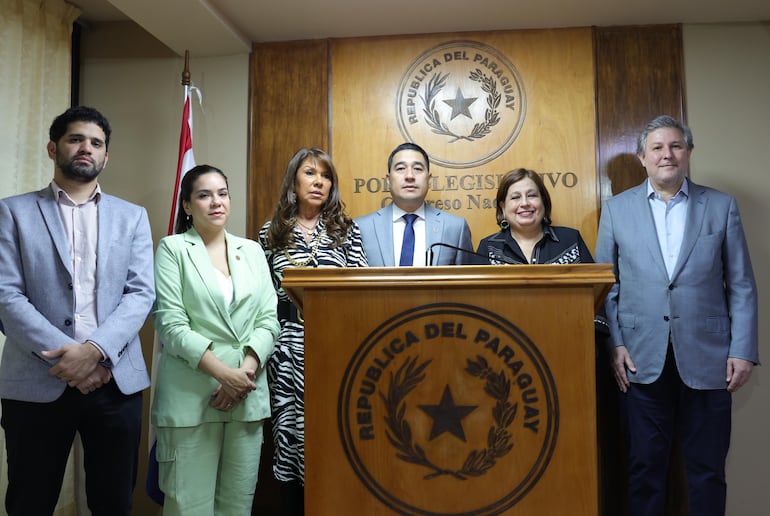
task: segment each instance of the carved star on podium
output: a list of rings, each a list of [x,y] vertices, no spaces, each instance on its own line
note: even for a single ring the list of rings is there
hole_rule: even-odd
[[[465,442],[466,440],[461,421],[478,406],[460,405],[455,404],[454,400],[448,385],[446,385],[442,396],[438,405],[418,405],[427,415],[433,419],[433,424],[430,435],[429,440],[432,440],[445,432],[448,432]]]
[[[470,105],[474,103],[479,97],[464,98],[460,88],[458,88],[454,99],[443,100],[443,102],[452,107],[452,112],[450,120],[452,120],[458,116],[463,115],[472,119],[469,109]]]

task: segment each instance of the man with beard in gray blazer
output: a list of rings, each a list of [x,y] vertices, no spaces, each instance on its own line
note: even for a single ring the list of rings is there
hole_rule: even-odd
[[[657,516],[664,514],[668,465],[675,429],[679,429],[689,488],[689,514],[701,516],[724,516],[726,501],[725,463],[730,441],[732,394],[747,382],[758,357],[757,290],[736,199],[716,190],[695,184],[687,177],[693,144],[691,129],[669,116],[660,116],[651,121],[639,136],[637,154],[649,177],[645,182],[609,199],[602,208],[595,261],[613,263],[616,280],[605,303],[611,336],[612,366],[621,394],[621,404],[629,448],[629,515],[634,516]]]
[[[152,242],[149,223],[145,209],[101,192],[97,178],[107,163],[111,130],[107,119],[90,107],[74,107],[59,115],[50,127],[47,151],[54,164],[53,182],[42,190],[0,200],[0,329],[6,337],[0,368],[0,391],[9,480],[5,503],[7,515],[53,515],[75,433],[79,434],[83,444],[88,508],[94,516],[129,516],[137,471],[142,411],[142,390],[150,385],[138,335],[154,301]]]
[[[361,231],[364,248],[369,266],[397,266],[456,265],[471,263],[473,249],[470,229],[465,219],[430,206],[425,202],[431,177],[429,159],[425,150],[413,143],[403,143],[395,148],[389,156],[388,171],[392,204],[355,220]],[[432,263],[426,263],[426,251],[433,255]],[[431,246],[438,243],[443,243],[449,246]]]

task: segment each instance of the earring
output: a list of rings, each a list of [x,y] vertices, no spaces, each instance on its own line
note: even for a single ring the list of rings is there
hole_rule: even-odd
[[[511,227],[510,226],[507,220],[502,220],[499,225],[500,225],[501,230],[507,230]]]

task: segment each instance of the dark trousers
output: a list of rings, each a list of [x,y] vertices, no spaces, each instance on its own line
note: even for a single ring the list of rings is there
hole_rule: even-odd
[[[77,431],[83,444],[87,502],[93,516],[129,516],[131,512],[132,498],[138,468],[138,451],[141,432],[142,394],[123,395],[113,381],[92,393],[83,396],[77,389],[69,388],[54,402],[39,403],[2,399],[2,426],[5,432],[8,469],[8,486],[5,503],[8,516],[49,516],[53,513],[61,489],[67,460]]]
[[[292,481],[279,481],[281,491],[283,507],[282,515],[286,516],[304,516],[304,485],[298,480],[294,480]]]
[[[726,504],[725,464],[729,446],[731,425],[731,394],[725,390],[697,390],[687,387],[680,378],[672,352],[670,348],[663,371],[654,383],[646,385],[632,383],[627,393],[621,396],[621,406],[624,414],[629,447],[629,516],[660,516],[665,514],[667,475],[672,446],[677,428],[680,436],[687,476],[689,504],[689,514],[695,516],[724,516]]]

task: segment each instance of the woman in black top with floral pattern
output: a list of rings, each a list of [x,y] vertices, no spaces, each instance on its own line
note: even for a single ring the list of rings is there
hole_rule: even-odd
[[[496,218],[502,230],[481,240],[477,250],[476,264],[560,264],[593,263],[593,258],[578,230],[571,228],[551,225],[551,199],[540,176],[532,170],[520,168],[509,172],[501,179],[496,198]]]

